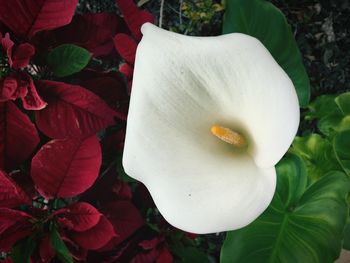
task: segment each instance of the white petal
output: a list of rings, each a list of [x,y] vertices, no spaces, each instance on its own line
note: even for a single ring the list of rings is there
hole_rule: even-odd
[[[126,172],[131,176],[145,183],[164,217],[173,225],[191,232],[205,233],[229,230],[241,227],[251,222],[267,207],[273,195],[275,184],[275,171],[273,166],[287,150],[296,132],[299,119],[299,110],[296,93],[290,80],[259,41],[246,35],[234,34],[217,37],[204,38],[183,36],[165,31],[149,24],[143,26],[142,30],[144,35],[137,52],[123,161]],[[235,150],[232,146],[220,141],[210,134],[210,127],[216,124],[221,125],[243,133],[249,139],[249,154]]]

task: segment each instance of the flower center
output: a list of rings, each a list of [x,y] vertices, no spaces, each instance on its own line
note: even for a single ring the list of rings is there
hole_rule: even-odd
[[[211,127],[211,132],[212,134],[220,139],[225,142],[233,145],[239,148],[242,148],[246,146],[247,144],[247,142],[244,136],[237,132],[225,127],[215,125]]]

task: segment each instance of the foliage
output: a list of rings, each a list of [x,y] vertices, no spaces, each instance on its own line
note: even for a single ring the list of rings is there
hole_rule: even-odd
[[[341,247],[350,249],[350,226],[348,202],[350,167],[350,93],[339,93],[349,89],[349,42],[347,28],[350,9],[348,2],[338,4],[334,1],[273,1],[286,15],[292,27],[292,32],[280,11],[265,0],[226,0],[224,32],[244,32],[259,38],[294,81],[302,106],[308,106],[303,110],[301,128],[288,154],[277,166],[277,189],[271,205],[255,222],[242,229],[225,234],[199,236],[174,229],[161,217],[145,187],[127,176],[122,169],[121,161],[130,93],[132,88],[133,70],[137,45],[142,37],[140,27],[145,22],[158,23],[160,14],[159,1],[138,1],[139,9],[132,0],[102,1],[91,0],[71,1],[34,0],[16,1],[0,0],[0,119],[0,261],[9,262],[170,262],[218,262],[221,244],[221,262],[331,262],[339,256]],[[165,1],[163,13],[163,27],[187,35],[220,35],[224,3],[216,0],[184,1]],[[308,104],[309,88],[303,61],[310,76],[313,101]],[[293,37],[294,33],[301,50],[303,62]]]

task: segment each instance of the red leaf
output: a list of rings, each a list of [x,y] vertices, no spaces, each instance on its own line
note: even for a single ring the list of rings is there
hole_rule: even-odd
[[[0,103],[0,167],[8,169],[22,162],[28,158],[36,147],[40,140],[36,129],[34,125],[30,120],[27,115],[21,112],[14,103],[10,102]]]
[[[129,79],[131,79],[133,76],[133,67],[132,67],[128,64],[126,63],[124,63],[120,65],[119,70],[122,74],[123,74]]]
[[[124,60],[128,63],[133,65],[135,61],[135,60],[137,45],[131,37],[123,33],[119,34],[117,34],[113,39],[115,47],[118,52]]]
[[[1,207],[13,208],[23,204],[30,204],[30,199],[18,185],[8,176],[4,172],[0,170],[0,206]]]
[[[161,238],[158,237],[154,238],[150,240],[144,240],[138,244],[144,249],[147,250],[155,249],[156,248],[158,244],[159,244],[164,240]]]
[[[145,252],[140,253],[133,258],[130,263],[154,263],[157,259],[159,255],[159,251],[155,249],[153,249],[153,250]]]
[[[44,145],[32,159],[31,175],[36,186],[41,195],[47,198],[63,197],[73,197],[87,190],[94,182],[98,175],[102,157],[99,142],[95,135],[84,140],[74,139],[53,140]]]
[[[45,236],[40,243],[39,252],[41,260],[42,263],[51,262],[51,260],[55,257],[56,253],[56,252],[52,246],[50,236]]]
[[[163,248],[159,256],[156,261],[156,263],[171,263],[173,262],[173,258],[168,249],[167,248]]]
[[[116,0],[116,3],[120,9],[121,13],[122,13],[127,24],[131,32],[136,39],[136,40],[140,41],[142,37],[141,28],[142,25],[147,22],[154,23],[155,20],[153,15],[151,13],[138,9],[138,8],[133,1],[134,0]]]
[[[132,193],[130,188],[128,184],[123,181],[119,180],[114,186],[113,184],[113,192],[117,194],[118,198],[121,200],[131,200],[132,196]]]
[[[143,219],[141,215],[134,205],[129,201],[115,201],[104,206],[103,210],[108,218],[112,224],[115,230],[118,234],[118,236],[114,238],[114,244],[117,245],[119,244],[127,238],[143,225],[144,223]]]
[[[83,202],[79,202],[71,205],[63,209],[61,213],[58,210],[57,214],[64,216],[72,223],[71,229],[78,232],[85,231],[95,226],[99,221],[102,214],[94,207],[91,205],[87,203]]]
[[[26,67],[29,63],[30,58],[35,54],[35,49],[32,45],[28,43],[23,43],[25,44],[21,44],[16,47],[12,55],[12,57],[9,57],[9,60],[10,66],[14,68],[14,69],[18,69]]]
[[[96,57],[110,55],[114,50],[113,40],[112,37],[121,32],[126,32],[127,28],[124,21],[120,17],[113,13],[102,12],[93,14],[75,15],[72,20],[71,23],[63,27],[58,28],[54,30],[40,33],[33,38],[34,43],[38,46],[42,46],[46,49],[50,49],[59,45],[68,43],[77,45],[89,50]]]
[[[79,86],[59,82],[49,81],[39,81],[38,84],[45,100],[48,102],[48,106],[43,110],[36,112],[36,121],[40,130],[49,137],[60,139],[68,137],[88,137],[105,128],[113,124],[115,116],[122,116],[110,109],[104,101],[90,91],[87,90]]]
[[[96,226],[86,231],[82,232],[76,232],[72,233],[72,240],[78,244],[80,246],[86,249],[96,250],[102,247],[108,243],[116,234],[115,233],[112,225],[109,221],[105,216],[101,216],[100,220]]]
[[[0,208],[0,236],[8,229],[17,224],[25,222],[32,218],[31,216],[24,212],[6,208]]]
[[[23,222],[18,222],[5,230],[5,231],[1,233],[0,244],[0,251],[7,252],[11,249],[16,242],[28,236],[32,233],[32,224],[28,221],[21,221]]]
[[[94,74],[90,69],[85,73],[80,75],[84,78],[82,79],[81,85],[94,93],[104,100],[112,109],[119,113],[122,119],[126,120],[127,116],[129,98],[126,92],[125,86],[123,78],[121,74],[117,72],[112,72],[99,76],[92,76],[86,77],[87,74]]]
[[[23,105],[24,108],[28,110],[40,110],[46,107],[47,105],[48,104],[44,101],[42,99],[37,92],[37,91],[32,78],[30,75],[26,75],[25,77],[27,81],[27,86],[26,84],[27,92],[26,96],[22,97],[21,98]]]
[[[29,0],[14,0],[10,1],[6,0],[0,0],[0,20],[16,34],[22,36],[30,38],[38,31],[46,30],[56,28],[70,23],[75,11],[78,1],[79,0],[35,0],[37,1]]]

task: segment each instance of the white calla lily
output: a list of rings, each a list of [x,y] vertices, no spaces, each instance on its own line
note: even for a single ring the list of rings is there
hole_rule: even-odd
[[[127,174],[144,183],[149,190],[159,210],[168,222],[178,228],[195,233],[210,233],[241,228],[254,220],[267,208],[274,194],[276,182],[276,174],[274,166],[282,157],[288,149],[297,131],[299,120],[299,108],[297,96],[292,82],[263,45],[255,38],[237,33],[214,37],[189,37],[167,31],[146,23],[142,28],[143,38],[137,50],[123,161],[123,165]]]

